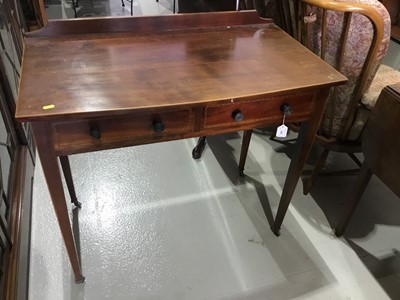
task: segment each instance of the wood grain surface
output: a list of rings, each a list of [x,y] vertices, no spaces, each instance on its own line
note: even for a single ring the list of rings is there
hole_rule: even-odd
[[[246,26],[222,26],[218,27],[117,34],[81,34],[56,37],[34,37],[26,39],[25,53],[16,115],[17,119],[24,121],[60,116],[108,115],[125,111],[166,106],[170,107],[245,97],[295,89],[344,83],[345,78],[310,52],[273,24],[268,23],[264,24],[260,19],[261,24]]]

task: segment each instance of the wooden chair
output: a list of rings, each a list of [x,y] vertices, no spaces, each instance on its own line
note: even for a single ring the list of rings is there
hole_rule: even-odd
[[[400,80],[400,73],[386,66],[380,65],[387,51],[390,40],[390,17],[384,6],[377,0],[353,0],[349,1],[341,0],[336,1],[326,0],[284,0],[279,2],[279,12],[278,21],[286,31],[340,72],[350,80],[346,84],[332,89],[319,130],[314,143],[323,147],[322,153],[318,159],[310,178],[305,181],[304,194],[308,193],[325,163],[330,151],[348,153],[360,167],[361,165],[354,153],[361,152],[360,136],[370,112],[376,101],[377,97],[384,86]],[[243,171],[251,136],[251,132],[245,132],[243,139],[242,150],[239,169]],[[296,128],[296,123],[292,127]]]
[[[365,159],[361,168],[361,172],[351,193],[347,202],[341,218],[334,233],[338,236],[342,235],[345,230],[356,207],[373,173],[394,192],[400,198],[400,182],[399,178],[400,162],[400,140],[395,136],[400,130],[400,83],[391,87],[388,87],[383,90],[378,100],[366,125],[362,138],[362,148],[364,153]]]

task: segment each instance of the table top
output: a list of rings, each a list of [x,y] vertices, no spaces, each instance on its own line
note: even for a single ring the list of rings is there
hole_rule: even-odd
[[[257,22],[243,22],[244,24],[197,27],[181,26],[177,29],[159,30],[117,33],[75,34],[28,37],[25,42],[25,46],[16,118],[22,121],[31,121],[59,117],[107,115],[140,109],[202,104],[220,100],[267,94],[297,89],[337,85],[345,82],[346,78],[294,40],[275,25],[257,18]],[[146,18],[152,24],[157,23],[158,17]],[[218,18],[221,13],[213,13],[212,17]]]

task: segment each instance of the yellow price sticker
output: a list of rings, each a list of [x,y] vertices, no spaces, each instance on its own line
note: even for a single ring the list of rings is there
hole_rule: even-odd
[[[49,104],[51,105],[47,105],[43,106],[43,109],[46,110],[55,108],[55,105],[53,104]]]

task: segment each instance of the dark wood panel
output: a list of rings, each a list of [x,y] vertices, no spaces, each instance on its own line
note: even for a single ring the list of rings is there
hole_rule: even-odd
[[[179,13],[187,13],[202,12],[225,11],[232,11],[236,10],[236,0],[219,0],[221,1],[213,0],[178,0]]]
[[[400,157],[398,151],[400,148],[400,140],[392,135],[400,131],[400,124],[399,120],[400,112],[400,84],[386,87],[381,94],[372,112],[365,129],[362,140],[362,147],[365,154],[365,162],[369,169],[375,174],[395,193],[400,197],[400,183],[399,179]]]
[[[151,113],[137,114],[111,118],[94,118],[86,120],[69,122],[58,122],[53,124],[54,132],[57,145],[57,149],[69,148],[83,146],[98,149],[100,149],[107,145],[133,139],[140,140],[148,139],[159,140],[164,137],[173,137],[181,135],[192,130],[192,116],[190,110],[180,110],[178,111],[167,111],[155,113]],[[156,122],[160,122],[165,128],[161,132],[156,132],[154,128]],[[97,136],[90,136],[91,129],[99,133]]]
[[[23,45],[23,24],[18,23],[23,20],[18,18],[18,12],[13,1],[3,0],[0,7],[2,39],[6,42],[0,47],[2,51],[0,59],[0,124],[2,135],[0,140],[3,144],[1,148],[0,175],[0,268],[0,299],[4,300],[27,299],[29,255],[30,225],[31,209],[31,192],[33,172],[33,162],[24,144],[28,144],[29,127],[24,127],[14,119],[16,104],[15,94],[17,94]]]
[[[234,113],[239,111],[244,115],[244,119],[240,122],[241,124],[258,122],[263,121],[278,122],[283,120],[283,115],[280,109],[281,105],[286,104],[291,106],[293,110],[292,114],[285,119],[288,122],[298,121],[299,118],[306,117],[312,112],[314,98],[312,94],[303,94],[299,94],[286,96],[262,98],[240,101],[236,101],[233,99],[227,103],[206,107],[204,122],[204,128],[209,128],[227,126],[233,126],[238,122],[234,120]]]
[[[34,170],[34,165],[29,154],[29,149],[25,146],[20,146],[17,151],[12,172],[12,180],[11,209],[9,223],[9,229],[13,245],[12,248],[7,249],[6,273],[3,288],[0,293],[0,298],[9,300],[22,299],[26,299],[28,294],[29,274],[30,229],[32,189]]]
[[[399,0],[383,0],[381,1],[388,11],[390,15],[392,27],[391,28],[391,35],[393,39],[399,42],[400,42],[400,4]]]
[[[193,28],[197,28],[244,25],[265,23],[272,23],[272,19],[262,19],[255,13],[243,12],[239,13],[235,12],[214,13],[193,13],[168,15],[152,16],[128,17],[98,18],[77,19],[57,20],[50,20],[45,27],[33,32],[27,33],[27,37],[59,37],[64,35],[87,34],[118,33],[144,33]]]
[[[286,120],[292,122],[300,122],[309,118],[315,103],[315,91],[294,91],[290,94],[276,95],[269,97],[252,97],[243,99],[218,102],[218,104],[187,108],[177,108],[165,111],[150,109],[120,116],[91,118],[77,121],[69,120],[51,123],[52,130],[54,135],[54,147],[58,155],[68,155],[81,152],[95,151],[150,143],[168,141],[177,139],[194,137],[204,134],[206,135],[245,130],[256,127],[264,127],[282,122],[283,115],[279,108],[283,103],[292,106],[293,112]],[[245,115],[245,120],[236,123],[232,117],[232,111],[241,110]],[[162,132],[155,132],[153,125],[156,120],[162,122],[165,128]],[[98,137],[93,137],[90,133],[93,129],[98,131]],[[201,113],[195,113],[198,109]]]

